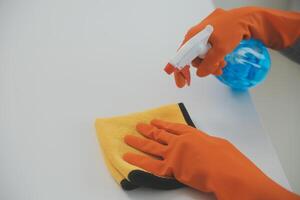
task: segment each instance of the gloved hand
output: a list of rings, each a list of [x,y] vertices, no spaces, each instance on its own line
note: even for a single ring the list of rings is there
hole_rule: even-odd
[[[205,192],[213,192],[218,200],[299,200],[300,197],[288,191],[270,179],[237,149],[229,142],[220,138],[210,136],[203,132],[187,125],[157,120],[152,120],[151,125],[139,123],[135,129],[149,139],[129,135],[125,137],[125,142],[129,145],[137,149],[154,156],[153,158],[131,153],[126,153],[123,157],[124,160],[133,165],[135,165],[159,176],[173,176],[179,181],[198,190]]]
[[[197,75],[201,77],[211,74],[218,75],[222,75],[222,68],[226,65],[224,58],[227,54],[233,51],[235,47],[239,44],[241,40],[252,38],[260,40],[268,47],[274,49],[282,49],[292,45],[300,36],[300,12],[290,12],[278,10],[255,7],[243,7],[230,10],[217,9],[201,22],[190,29],[185,36],[181,46],[196,34],[204,29],[209,24],[213,26],[214,30],[208,41],[212,46],[203,60],[197,58],[193,60],[192,65],[197,68]],[[169,74],[174,73],[177,86],[182,87],[190,82],[189,77],[188,65],[183,71],[167,66],[164,70]]]
[[[97,118],[95,124],[97,137],[102,151],[105,162],[112,176],[121,187],[125,190],[131,190],[141,186],[159,189],[175,189],[183,186],[184,185],[173,178],[158,176],[141,169],[133,165],[130,165],[122,159],[123,154],[129,151],[137,152],[123,142],[123,139],[126,134],[130,133],[139,137],[139,133],[135,129],[136,123],[141,122],[148,123],[152,120],[154,116],[174,122],[192,125],[194,125],[183,103],[178,104],[171,104],[148,110],[121,116],[117,116],[106,118]]]

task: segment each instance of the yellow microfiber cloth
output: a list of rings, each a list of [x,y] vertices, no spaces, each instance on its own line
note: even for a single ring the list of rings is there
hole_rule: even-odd
[[[184,186],[175,179],[167,177],[158,177],[142,169],[125,162],[122,158],[123,154],[127,152],[132,152],[142,154],[144,153],[139,152],[125,144],[123,140],[125,135],[130,134],[142,137],[135,129],[137,123],[141,122],[148,123],[154,118],[158,119],[167,120],[172,122],[183,123],[194,127],[194,125],[183,103],[174,104],[163,106],[158,108],[145,111],[117,117],[96,119],[95,125],[97,133],[97,137],[101,147],[107,167],[114,179],[126,190],[130,190],[141,186],[162,189],[174,189]]]

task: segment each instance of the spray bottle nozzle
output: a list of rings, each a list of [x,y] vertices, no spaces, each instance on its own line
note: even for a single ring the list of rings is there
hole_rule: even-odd
[[[188,72],[186,66],[189,66],[192,61],[193,60],[197,57],[204,58],[207,52],[211,47],[211,46],[208,42],[208,40],[213,31],[213,26],[209,25],[207,25],[204,29],[195,35],[186,42],[177,52],[175,56],[169,62],[166,66],[164,70],[169,74],[170,74],[176,71],[183,71],[184,68],[184,71],[185,77],[190,77],[190,76],[186,74],[189,74],[189,69]],[[190,78],[188,78],[189,80],[186,80],[189,86]]]

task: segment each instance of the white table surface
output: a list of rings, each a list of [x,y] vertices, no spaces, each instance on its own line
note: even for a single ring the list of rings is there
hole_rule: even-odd
[[[210,0],[170,1],[154,0],[150,1],[132,0],[43,0],[3,0],[0,4],[0,179],[0,199],[10,200],[95,199],[107,198],[114,199],[212,199],[212,197],[187,188],[171,191],[159,191],[147,189],[139,189],[129,192],[122,191],[110,176],[104,164],[95,135],[94,124],[95,118],[129,113],[159,106],[170,103],[184,102],[197,126],[209,133],[227,138],[235,144],[266,173],[288,189],[289,185],[270,141],[263,129],[248,93],[233,92],[221,84],[213,77],[202,79],[193,79],[192,86],[185,89],[176,89],[171,76],[167,76],[162,70],[165,64],[174,53],[183,37],[185,31],[212,11],[214,7]]]

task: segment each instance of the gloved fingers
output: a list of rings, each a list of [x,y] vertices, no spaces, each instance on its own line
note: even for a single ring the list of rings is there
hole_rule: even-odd
[[[203,77],[208,76],[210,73],[207,69],[202,67],[201,69],[199,66],[198,66],[196,74],[198,75],[196,76]]]
[[[198,68],[198,67],[202,61],[202,59],[198,57],[197,57],[193,60],[192,61],[192,66],[196,68]]]
[[[224,60],[222,60],[219,65],[219,67],[224,68],[227,64],[228,63]]]
[[[168,122],[166,121],[155,119],[154,118],[151,122],[152,125],[155,126],[160,129],[163,129],[170,133],[177,135],[181,135],[191,131],[195,130],[194,128],[184,124]]]
[[[202,59],[198,57],[196,58],[192,61],[192,66],[198,69],[197,72],[198,76],[203,77],[209,75],[211,72],[209,71],[205,68],[201,68],[199,67],[203,59]],[[221,75],[222,73],[222,69],[226,64],[227,63],[223,60],[215,64],[216,71],[212,72],[212,73],[212,74],[217,75]]]
[[[204,77],[210,74],[210,72],[205,68],[199,68],[200,65],[203,60],[204,59],[202,59],[198,57],[196,58],[192,61],[192,63],[193,67],[197,68],[197,75],[200,77]]]
[[[222,75],[223,71],[223,69],[226,65],[227,64],[225,60],[220,61],[217,65],[218,67],[218,69],[214,72],[212,74],[217,76]]]
[[[162,174],[162,169],[164,169],[164,165],[163,161],[159,160],[149,157],[142,155],[131,153],[127,153],[123,155],[123,159],[127,162],[131,164],[141,168],[147,171],[161,176],[166,175],[166,176],[171,174]]]
[[[251,39],[251,37],[250,33],[245,33],[243,36],[244,41],[245,40],[247,40]]]
[[[217,63],[216,67],[217,65],[217,70],[211,74],[218,76],[221,75],[222,75],[223,71],[223,69],[226,65],[227,64],[225,60],[220,61],[219,63]]]
[[[175,136],[171,134],[165,131],[166,130],[159,129],[156,127],[155,126],[143,123],[138,123],[136,127],[137,131],[143,135],[148,138],[156,141],[163,144],[168,144],[174,137]]]
[[[202,61],[198,66],[197,75],[201,77],[206,76],[214,72],[219,68],[218,63],[223,60],[224,57],[226,53],[224,53],[224,50],[220,48],[216,47],[212,47],[207,53],[205,57]]]
[[[155,141],[130,135],[126,135],[124,139],[125,143],[134,148],[143,152],[156,156],[163,157],[164,153],[166,150],[166,146],[156,142]]]
[[[213,74],[214,75],[218,76],[222,74],[223,72],[222,68],[221,67],[217,69]]]

